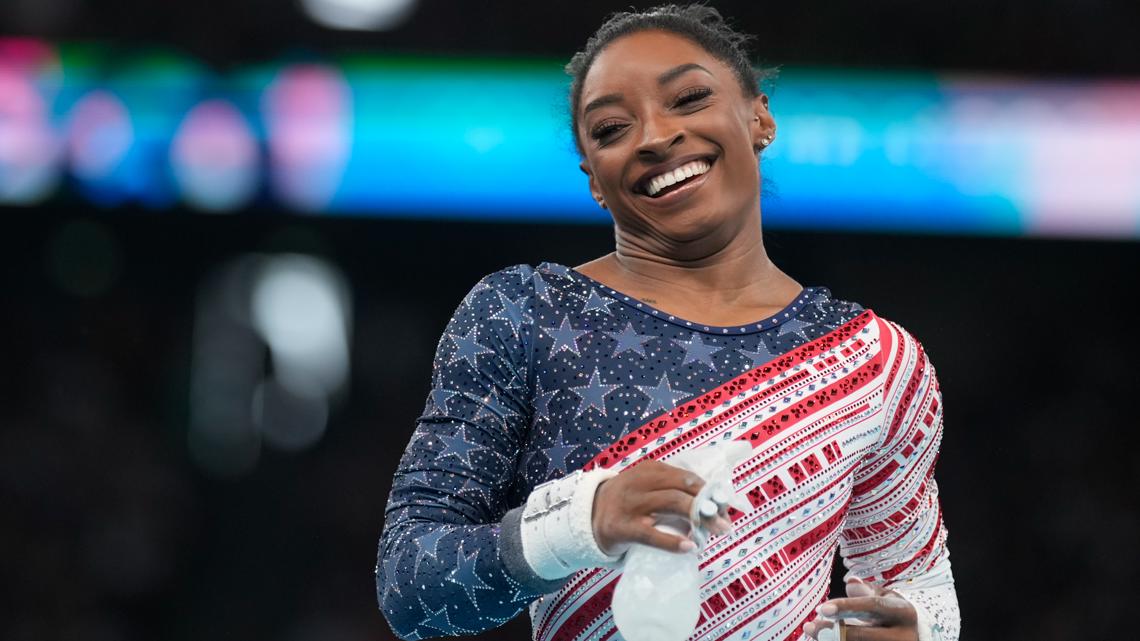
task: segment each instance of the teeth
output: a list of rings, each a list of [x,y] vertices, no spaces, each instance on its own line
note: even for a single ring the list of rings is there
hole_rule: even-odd
[[[646,190],[649,196],[654,196],[664,188],[691,177],[706,173],[710,168],[709,162],[702,160],[695,160],[671,171],[666,172],[651,179]]]

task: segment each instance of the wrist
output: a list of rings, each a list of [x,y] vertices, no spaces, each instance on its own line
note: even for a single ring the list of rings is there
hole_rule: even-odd
[[[608,491],[606,484],[612,476],[606,478],[599,482],[593,496],[591,514],[591,531],[598,549],[605,555],[615,558],[620,558],[628,548],[628,545],[618,545],[608,540],[603,534],[603,529],[599,527],[599,512],[597,508],[599,502],[604,492]]]
[[[527,562],[537,575],[545,579],[561,578],[581,569],[608,565],[620,559],[620,555],[606,554],[598,544],[593,529],[593,509],[599,485],[617,474],[611,471],[598,469],[587,472],[578,472],[537,487],[528,498],[521,520],[521,535],[523,551]]]

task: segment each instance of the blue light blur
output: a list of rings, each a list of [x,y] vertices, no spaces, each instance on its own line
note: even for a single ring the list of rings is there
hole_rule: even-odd
[[[318,63],[261,65],[218,76],[191,60],[154,54],[119,70],[87,49],[62,47],[55,65],[30,64],[0,45],[0,71],[40,90],[43,116],[20,116],[50,123],[70,154],[71,175],[80,193],[104,207],[133,202],[161,210],[183,203],[213,212],[259,206],[322,215],[603,223],[609,218],[591,199],[569,131],[565,94],[568,82],[557,61],[355,57]],[[763,157],[765,225],[786,228],[1134,238],[1140,236],[1140,82],[1059,82],[911,73],[785,69],[770,93],[779,135]],[[230,108],[198,111],[196,126],[246,137],[247,143],[212,141],[210,149],[260,150],[228,161],[264,186],[243,185],[234,198],[202,199],[214,179],[219,190],[234,190],[225,172],[203,171],[203,155],[189,168],[186,153],[173,153],[180,125],[197,106],[221,100]],[[1056,153],[1058,142],[1093,153],[1060,158]],[[212,127],[210,113],[228,120]],[[0,158],[14,168],[20,158]]]

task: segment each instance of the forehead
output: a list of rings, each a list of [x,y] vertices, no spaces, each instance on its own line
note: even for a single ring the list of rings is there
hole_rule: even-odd
[[[698,63],[723,80],[732,80],[733,74],[727,65],[690,39],[668,31],[653,30],[637,32],[617,38],[606,46],[595,58],[583,82],[582,89],[582,104],[586,103],[592,94],[606,94],[643,82],[655,83],[658,75],[681,64]]]

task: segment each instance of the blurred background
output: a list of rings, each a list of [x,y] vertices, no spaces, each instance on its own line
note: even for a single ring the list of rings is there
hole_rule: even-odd
[[[481,275],[516,263],[580,263],[612,250],[611,228],[590,199],[567,128],[564,63],[618,3],[452,2],[441,0],[7,0],[0,5],[0,459],[0,564],[7,587],[0,622],[2,639],[262,639],[344,641],[393,638],[375,603],[373,567],[391,476],[423,404],[436,342],[454,307]],[[953,3],[855,2],[713,3],[756,39],[757,65],[781,70],[767,88],[781,135],[764,160],[766,243],[776,262],[804,284],[825,286],[904,325],[922,340],[939,371],[947,410],[939,479],[967,639],[1127,639],[1140,576],[1136,397],[1138,385],[1135,311],[1140,255],[1140,45],[1136,3],[1077,0],[969,0]],[[529,638],[525,615],[484,639]]]

